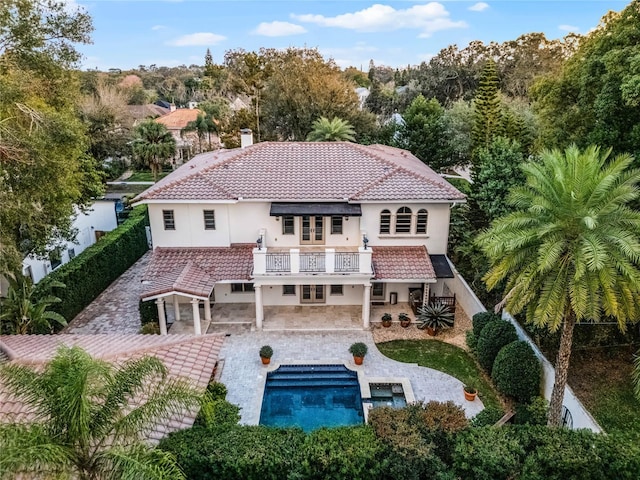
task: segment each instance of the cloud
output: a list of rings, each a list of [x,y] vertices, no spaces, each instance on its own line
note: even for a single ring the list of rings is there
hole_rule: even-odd
[[[226,39],[224,36],[212,33],[204,32],[200,32],[181,36],[168,42],[167,45],[174,46],[204,46],[215,45]]]
[[[481,12],[489,8],[488,4],[484,2],[479,2],[469,7],[468,10],[477,12]]]
[[[415,5],[406,9],[396,9],[388,5],[377,4],[360,11],[329,17],[311,14],[298,15],[292,14],[291,17],[302,22],[316,24],[320,26],[341,28],[364,32],[387,32],[402,29],[414,29],[421,30],[420,37],[427,37],[437,31],[455,28],[463,28],[468,25],[463,21],[452,21],[449,17],[449,13],[442,4],[435,2],[425,4]]]
[[[153,25],[155,26],[151,27],[151,30],[156,31],[164,29],[168,28],[167,27],[163,25]]]
[[[274,21],[269,23],[265,22],[260,23],[256,29],[251,33],[269,37],[277,37],[295,35],[305,33],[307,30],[300,25],[281,21]]]
[[[580,27],[564,24],[560,25],[559,24],[558,28],[563,31],[572,32],[578,32],[580,31]]]

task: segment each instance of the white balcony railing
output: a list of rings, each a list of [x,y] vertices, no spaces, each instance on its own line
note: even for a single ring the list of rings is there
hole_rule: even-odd
[[[360,247],[357,252],[337,252],[332,248],[328,248],[323,252],[305,252],[295,248],[287,251],[269,252],[267,248],[254,249],[254,275],[271,275],[333,273],[346,274],[368,274],[372,273],[371,259],[372,249]]]

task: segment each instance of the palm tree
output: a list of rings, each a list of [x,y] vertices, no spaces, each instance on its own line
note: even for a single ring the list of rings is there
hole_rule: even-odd
[[[197,135],[199,143],[199,151],[202,152],[202,140],[208,135],[209,150],[212,150],[211,137],[211,133],[217,132],[217,126],[213,119],[206,113],[204,114],[198,114],[196,120],[189,122],[181,131],[181,136],[184,136],[186,133],[195,131]]]
[[[510,199],[517,211],[495,221],[489,230],[479,235],[478,242],[492,265],[484,280],[490,290],[506,279],[506,294],[503,302],[512,314],[526,309],[527,321],[555,332],[562,326],[559,348],[555,365],[556,371],[548,421],[549,425],[559,426],[571,351],[574,326],[582,321],[597,321],[604,317],[615,318],[623,331],[627,322],[638,319],[640,296],[640,214],[627,205],[638,197],[639,170],[628,169],[633,158],[625,154],[609,160],[610,150],[603,152],[593,145],[582,152],[572,145],[563,152],[556,150],[542,152],[540,163],[530,162],[523,166],[526,177],[526,184],[513,190]]]
[[[94,359],[78,347],[61,347],[54,358],[41,370],[36,371],[24,365],[8,364],[0,368],[0,377],[14,396],[31,408],[33,423],[0,424],[0,478],[14,478],[20,474],[32,475],[41,478],[77,478],[83,480],[122,479],[180,479],[184,477],[171,454],[150,447],[143,443],[146,435],[159,419],[182,414],[185,408],[194,408],[199,404],[200,396],[183,381],[167,378],[167,371],[161,361],[154,357],[145,357],[127,361],[116,366]],[[132,399],[144,401],[133,404]]]
[[[135,137],[133,143],[133,153],[147,166],[151,169],[155,182],[164,161],[173,157],[176,151],[176,142],[171,133],[167,130],[166,126],[151,119],[141,122],[135,129]]]
[[[321,117],[312,123],[313,130],[307,135],[307,141],[355,141],[355,131],[352,125],[342,119],[335,117],[331,120],[329,120],[325,117]]]
[[[50,306],[61,301],[57,296],[49,295],[39,299],[35,298],[35,287],[30,278],[20,274],[8,275],[9,287],[7,296],[0,304],[0,333],[20,334],[37,333],[51,333],[52,329],[51,321],[56,322],[64,327],[68,324],[63,316],[56,312],[49,310]],[[57,281],[52,281],[50,286],[64,289],[65,285]]]

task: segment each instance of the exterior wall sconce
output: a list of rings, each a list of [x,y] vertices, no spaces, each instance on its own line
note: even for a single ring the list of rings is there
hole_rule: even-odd
[[[348,221],[349,220],[349,216],[345,216],[345,221]]]
[[[280,219],[279,215],[278,217],[277,215],[275,218],[276,221],[279,221]]]
[[[260,251],[263,243],[262,236],[260,236],[256,241],[257,246]]]
[[[368,237],[365,235],[363,235],[363,242],[364,248],[366,251],[369,241]]]

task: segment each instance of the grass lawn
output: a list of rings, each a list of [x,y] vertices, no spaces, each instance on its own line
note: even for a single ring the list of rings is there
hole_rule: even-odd
[[[640,402],[634,397],[631,378],[633,354],[634,349],[625,348],[615,349],[600,349],[578,350],[572,353],[569,375],[569,383],[586,407],[607,433],[622,433],[640,439]]]
[[[154,180],[151,171],[139,171],[133,173],[126,181],[130,182],[139,181],[144,181],[151,182]],[[158,181],[164,177],[171,172],[160,172],[158,175]]]
[[[469,353],[456,346],[436,340],[395,340],[376,344],[380,351],[388,357],[401,362],[411,363],[441,371],[457,378],[465,384],[476,386],[479,392],[479,396],[486,407],[493,406],[503,409],[498,397],[492,386],[485,378],[481,370]]]

